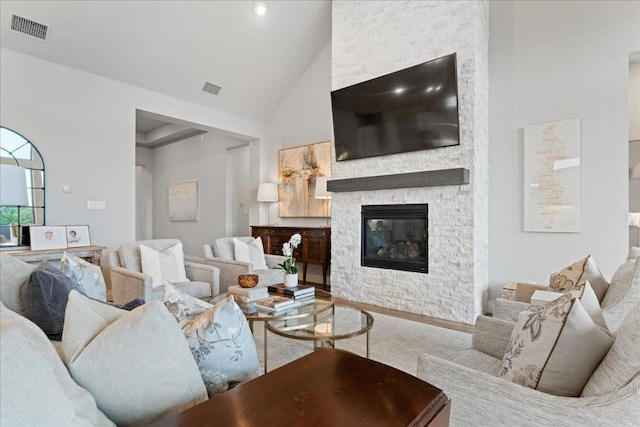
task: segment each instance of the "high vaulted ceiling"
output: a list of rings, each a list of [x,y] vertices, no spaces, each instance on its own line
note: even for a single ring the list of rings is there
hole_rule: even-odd
[[[269,12],[261,18],[252,13],[255,1],[4,1],[0,2],[0,43],[2,47],[231,113],[258,120],[266,120],[330,39],[331,33],[331,4],[329,0],[300,1],[265,1]],[[13,14],[47,25],[50,33],[46,43],[10,31],[11,18]],[[203,84],[207,81],[223,87],[218,97],[201,91]]]

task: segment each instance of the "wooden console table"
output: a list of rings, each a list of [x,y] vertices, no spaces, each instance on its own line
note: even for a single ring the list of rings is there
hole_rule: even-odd
[[[101,262],[102,251],[107,247],[99,246],[89,246],[85,247],[69,248],[64,249],[46,250],[35,250],[26,249],[6,251],[1,251],[26,262],[37,262],[55,260],[60,260],[65,252],[84,259],[87,261],[99,266]]]
[[[230,426],[254,427],[271,426],[275,427],[304,426],[324,427],[347,426],[418,426],[445,427],[449,425],[451,401],[440,389],[418,378],[384,364],[360,357],[350,352],[332,349],[319,349],[312,353],[253,380],[248,381],[191,408],[160,421],[155,427]]]
[[[266,254],[282,255],[282,247],[283,243],[287,242],[293,234],[298,233],[302,236],[302,242],[300,246],[294,250],[294,256],[297,262],[303,263],[303,283],[306,283],[307,268],[307,264],[321,265],[323,270],[323,286],[326,290],[326,278],[328,269],[330,264],[331,252],[330,246],[331,240],[331,228],[327,227],[289,227],[267,226],[252,226],[252,235],[254,238],[261,237]]]

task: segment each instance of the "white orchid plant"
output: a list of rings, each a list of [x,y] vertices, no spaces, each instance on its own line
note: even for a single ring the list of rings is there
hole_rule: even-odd
[[[301,244],[302,238],[300,234],[296,233],[297,234],[292,235],[289,241],[283,244],[283,248],[282,249],[283,255],[287,257],[287,260],[280,264],[278,264],[281,268],[285,270],[286,274],[295,274],[298,272],[298,268],[295,264],[295,259],[294,261],[293,254],[294,250]]]

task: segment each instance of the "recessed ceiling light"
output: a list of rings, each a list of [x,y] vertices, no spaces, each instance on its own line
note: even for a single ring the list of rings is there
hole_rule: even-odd
[[[265,3],[261,2],[257,3],[256,3],[253,10],[254,10],[255,15],[260,16],[264,16],[267,12],[267,7]]]
[[[433,86],[429,86],[426,91],[428,93],[433,91],[434,90]]]
[[[393,91],[397,94],[399,94],[403,92],[404,90],[404,88],[397,88]]]

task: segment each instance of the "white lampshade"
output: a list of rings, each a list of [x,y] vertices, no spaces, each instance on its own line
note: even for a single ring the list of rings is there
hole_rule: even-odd
[[[278,185],[274,183],[260,183],[258,188],[257,201],[262,202],[278,202]]]
[[[27,206],[28,204],[27,184],[26,179],[25,169],[21,167],[12,165],[0,164],[0,205],[7,206]]]
[[[327,183],[329,177],[322,176],[316,178],[315,195],[315,199],[331,199],[331,193],[327,191]]]

